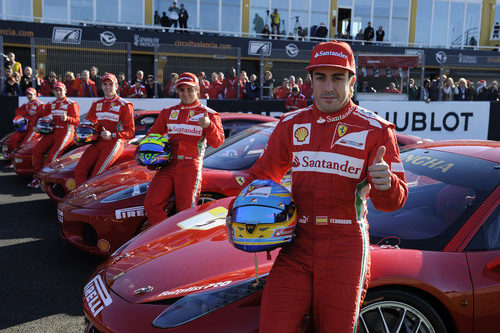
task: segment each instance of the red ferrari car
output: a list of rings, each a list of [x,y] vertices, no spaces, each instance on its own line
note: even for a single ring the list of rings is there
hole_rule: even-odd
[[[63,199],[58,206],[58,216],[61,223],[61,233],[70,243],[86,251],[101,255],[108,255],[144,228],[146,221],[143,204],[146,192],[154,172],[148,170],[132,161],[121,165],[88,181],[80,188]],[[256,126],[226,140],[222,146],[207,152],[204,161],[202,192],[200,198],[200,203],[229,196],[236,195],[240,190],[247,176],[247,171],[261,154],[276,123],[269,123]],[[407,142],[416,142],[419,138],[408,136],[397,135]],[[285,184],[290,181],[289,177],[284,180]]]
[[[38,141],[32,141],[25,146],[19,148],[14,154],[14,169],[17,174],[25,176],[29,176],[33,175],[32,151]],[[134,114],[136,130],[136,136],[144,135],[154,122],[160,111],[135,111]],[[75,152],[75,156],[71,157],[70,160],[78,159],[86,148],[86,146],[78,148],[79,147],[73,144],[65,150],[65,154],[72,152],[75,148],[79,149]],[[58,162],[61,160],[62,156],[56,160],[52,163],[59,166]],[[81,118],[82,119],[86,118],[84,114]],[[124,160],[119,159],[121,163]],[[74,180],[73,185],[74,187]]]
[[[484,141],[449,141],[414,145],[403,149],[401,154],[409,187],[408,201],[403,208],[391,213],[378,212],[369,203],[369,215],[371,243],[371,280],[360,318],[359,332],[440,332],[491,332],[497,330],[500,313],[500,143]],[[98,267],[83,291],[83,309],[89,321],[87,332],[155,332],[159,329],[166,329],[170,332],[258,332],[261,291],[274,260],[267,260],[265,253],[256,254],[259,265],[256,281],[253,254],[235,250],[226,239],[225,220],[229,197],[186,210],[145,231],[125,244]],[[311,320],[308,315],[303,321],[305,332],[313,332]]]
[[[41,181],[41,187],[51,199],[57,202],[61,200],[64,196],[75,188],[74,169],[79,159],[86,147],[87,146],[77,149],[61,157],[54,162],[43,168],[39,174]],[[253,114],[233,113],[220,113],[223,124],[226,138],[256,124],[272,121],[278,121],[274,118],[267,116]],[[136,138],[125,145],[121,156],[113,165],[117,165],[127,161],[134,160],[134,155],[139,141]],[[136,134],[142,137],[149,129],[154,121],[154,119],[146,118],[141,118],[136,120],[136,127],[141,123],[147,122],[147,128],[143,125],[136,130]]]

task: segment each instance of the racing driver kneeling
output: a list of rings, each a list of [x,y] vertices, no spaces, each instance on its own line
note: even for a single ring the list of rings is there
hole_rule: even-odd
[[[355,80],[355,61],[350,45],[334,41],[317,44],[311,55],[310,65],[306,68],[312,76],[314,102],[312,106],[284,114],[270,138],[263,154],[249,171],[250,175],[243,186],[247,185],[255,179],[271,179],[278,183],[290,168],[293,174],[292,197],[297,209],[297,225],[294,238],[289,245],[280,251],[267,280],[263,294],[260,315],[260,332],[300,332],[303,317],[311,311],[316,332],[356,332],[359,313],[369,280],[369,244],[366,201],[369,196],[375,208],[384,211],[391,211],[401,208],[405,203],[408,191],[393,125],[375,114],[357,106],[351,101]]]
[[[175,88],[181,100],[180,104],[162,110],[152,127],[148,132],[147,137],[151,134],[168,135],[168,143],[171,148],[171,158],[168,166],[159,169],[150,183],[144,202],[144,208],[150,224],[155,225],[168,217],[165,208],[171,195],[175,193],[175,202],[177,213],[196,205],[201,189],[201,174],[203,157],[207,143],[214,148],[220,146],[224,140],[224,133],[219,114],[213,110],[201,104],[199,98],[200,90],[198,76],[187,72],[180,75]]]

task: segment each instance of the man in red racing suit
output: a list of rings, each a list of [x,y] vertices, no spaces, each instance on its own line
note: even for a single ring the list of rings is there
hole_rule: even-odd
[[[213,110],[201,104],[199,100],[199,80],[193,73],[182,73],[176,84],[176,88],[182,103],[163,110],[147,134],[154,133],[162,135],[168,134],[168,138],[172,151],[172,157],[168,166],[160,169],[156,174],[151,182],[144,203],[145,211],[150,224],[156,224],[164,220],[167,216],[165,209],[170,196],[175,193],[176,212],[195,206],[201,189],[201,176],[202,164],[206,143],[213,147],[217,147],[224,142],[224,134],[219,114]]]
[[[108,73],[102,77],[102,87],[104,94],[104,98],[93,103],[87,116],[86,119],[96,124],[99,132],[99,140],[86,149],[75,168],[75,181],[77,186],[86,181],[89,177],[93,177],[103,172],[111,166],[120,155],[123,150],[124,140],[128,140],[133,138],[135,133],[134,114],[134,109],[132,104],[117,95],[118,86],[118,82],[114,74]]]
[[[28,99],[28,103],[23,104],[15,110],[15,115],[24,117],[28,120],[28,124],[27,128],[25,132],[16,132],[11,136],[10,140],[12,151],[23,145],[39,135],[33,131],[33,127],[37,124],[32,122],[36,114],[42,112],[43,108],[45,104],[41,101],[37,99],[36,90],[31,87],[26,90],[26,96]]]
[[[46,165],[52,162],[63,153],[65,149],[73,143],[74,125],[78,125],[79,121],[79,107],[77,103],[71,100],[66,97],[66,86],[61,82],[55,82],[53,90],[56,100],[46,104],[43,111],[36,114],[33,120],[35,125],[40,117],[51,117],[55,123],[54,130],[51,134],[44,135],[40,142],[33,148],[33,162],[34,176],[33,180],[29,186],[35,188],[39,187],[39,181],[37,174],[43,166],[41,164]],[[47,158],[43,159],[44,153],[47,153]]]
[[[360,308],[367,288],[370,262],[366,202],[368,195],[377,209],[389,211],[401,208],[406,201],[407,189],[393,125],[371,112],[356,106],[351,100],[355,79],[355,66],[352,51],[348,44],[337,42],[320,43],[313,49],[310,66],[306,68],[313,76],[314,105],[284,114],[270,138],[264,153],[250,170],[250,176],[243,186],[255,179],[270,179],[279,182],[288,169],[292,170],[292,195],[297,208],[298,223],[292,243],[280,251],[268,278],[263,294],[260,316],[260,332],[299,332],[304,315],[311,311],[316,332],[355,332]]]

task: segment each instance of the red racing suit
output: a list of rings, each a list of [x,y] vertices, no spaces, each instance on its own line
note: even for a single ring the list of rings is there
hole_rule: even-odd
[[[28,120],[28,124],[27,128],[25,132],[16,132],[11,136],[10,141],[12,150],[14,150],[35,138],[40,134],[33,132],[33,127],[37,124],[32,122],[36,114],[42,112],[45,105],[42,101],[36,99],[32,101],[24,104],[19,107],[15,110],[15,116],[23,116]]]
[[[287,111],[293,111],[307,107],[307,102],[303,94],[299,94],[296,96],[293,95],[293,93],[288,96],[288,97],[285,104]]]
[[[236,77],[228,77],[224,79],[223,84],[223,90],[224,98],[227,99],[236,99],[237,97],[237,90],[239,87],[239,79]]]
[[[290,245],[281,250],[270,273],[264,290],[260,315],[260,332],[299,332],[304,315],[311,309],[316,332],[354,332],[359,312],[369,280],[369,265],[370,261],[366,201],[368,195],[377,209],[388,211],[399,209],[404,205],[408,192],[393,125],[376,115],[349,102],[346,107],[335,113],[323,113],[313,106],[284,114],[270,138],[264,153],[250,170],[251,175],[244,186],[254,179],[272,179],[278,183],[288,170],[292,170],[292,195],[297,208],[298,223],[295,231],[296,236]],[[378,147],[383,145],[387,148],[384,159],[391,169],[391,189],[381,192],[370,186],[371,180],[366,169],[373,163]]]
[[[133,104],[115,95],[112,99],[103,98],[93,103],[86,117],[87,120],[97,124],[98,130],[109,130],[112,134],[113,138],[109,140],[105,140],[99,137],[98,141],[86,149],[75,168],[75,181],[77,186],[86,181],[90,177],[100,174],[110,167],[122,153],[125,140],[132,139],[135,135],[134,112]]]
[[[45,105],[43,111],[37,114],[33,120],[34,124],[42,117],[52,117],[55,124],[53,133],[44,136],[38,143],[33,150],[33,167],[35,175],[42,168],[42,164],[46,165],[52,162],[63,153],[65,149],[73,143],[74,129],[74,125],[79,124],[79,107],[77,103],[65,97],[62,99],[57,99]],[[60,117],[65,113],[67,118],[64,122]],[[48,153],[47,158],[43,161],[43,154]]]
[[[168,138],[172,151],[172,158],[168,166],[159,170],[152,180],[145,198],[144,205],[145,211],[151,224],[156,224],[164,220],[167,216],[165,209],[171,195],[175,193],[176,210],[179,212],[196,205],[201,188],[203,158],[207,142],[212,147],[219,147],[224,142],[224,134],[222,124],[218,113],[198,102],[189,105],[179,104],[169,108],[163,109],[148,133],[156,133],[162,135],[168,134]],[[204,116],[207,111],[211,124],[205,129],[199,125],[199,119]]]

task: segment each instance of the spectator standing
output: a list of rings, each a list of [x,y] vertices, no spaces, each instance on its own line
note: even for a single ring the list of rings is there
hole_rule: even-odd
[[[99,74],[98,76],[98,69],[96,66],[92,66],[90,69],[90,77],[89,77],[95,84],[97,91],[97,95],[101,97],[103,97],[102,84],[102,78]]]
[[[4,85],[8,84],[7,83],[8,78],[12,76],[13,76],[13,71],[11,66],[10,65],[5,67],[4,68],[4,77],[5,77],[4,81]]]
[[[273,12],[270,16],[271,20],[271,27],[276,27],[279,35],[280,27],[280,14],[278,13],[278,9],[275,8]]]
[[[460,78],[458,82],[458,84],[455,90],[454,100],[457,101],[468,101],[472,100],[472,95],[467,83],[467,82],[464,78]]]
[[[442,89],[442,100],[445,101],[452,101],[454,100],[454,96],[456,92],[456,88],[453,80],[450,76],[446,81]]]
[[[271,39],[280,39],[279,35],[280,33],[277,26],[273,25],[275,26],[272,26],[272,35]]]
[[[289,79],[288,78],[284,78],[282,82],[282,85],[275,90],[274,95],[274,99],[286,100],[290,94],[289,81]]]
[[[211,80],[210,85],[208,90],[208,94],[210,99],[222,99],[223,97],[223,87],[222,83],[219,79],[219,75],[218,74],[214,72],[211,76]]]
[[[307,37],[307,33],[300,25],[297,29],[297,36],[299,41],[301,41],[305,40],[306,35]]]
[[[370,86],[368,81],[366,80],[364,80],[359,86],[358,84],[357,90],[358,92],[365,93],[374,93],[377,91],[372,87]]]
[[[360,40],[360,41],[365,39],[364,36],[363,29],[360,29],[358,33],[355,36],[355,40]]]
[[[306,79],[302,85],[300,87],[300,91],[304,97],[308,100],[312,99],[312,88],[311,83],[312,81],[311,74],[307,73],[306,78]]]
[[[22,68],[21,63],[16,61],[15,59],[15,55],[13,52],[9,52],[8,54],[9,64],[12,68],[13,72],[16,72],[20,74],[20,75],[24,74],[22,72]]]
[[[144,85],[142,85],[140,81],[136,81],[129,89],[128,96],[130,98],[143,98],[147,97],[147,93],[146,89]]]
[[[200,88],[200,99],[208,99],[209,97],[208,90],[209,92],[210,82],[204,78],[206,77],[206,76],[204,72],[199,72],[198,75],[199,82]]]
[[[187,23],[189,16],[187,11],[184,7],[184,3],[180,5],[179,14],[179,26],[181,30],[179,31],[182,33],[188,33],[187,28]]]
[[[400,91],[396,88],[396,85],[394,83],[390,83],[388,87],[386,87],[385,92],[386,93],[398,93],[399,95]]]
[[[376,41],[379,42],[383,42],[385,34],[385,31],[384,31],[382,26],[379,26],[377,31],[376,32]]]
[[[296,84],[296,80],[295,76],[291,75],[288,77],[289,81],[289,85],[290,89]]]
[[[6,85],[2,94],[4,96],[21,96],[23,95],[21,87],[17,82],[15,76],[11,76],[7,78],[7,85]]]
[[[47,79],[43,81],[42,85],[41,83],[40,94],[43,96],[54,96],[53,91],[54,84],[57,82],[57,75],[52,70],[47,77]]]
[[[266,24],[261,32],[261,34],[262,34],[264,35],[260,37],[266,38],[269,38],[270,39],[271,32],[269,28],[269,25]]]
[[[431,82],[429,79],[425,79],[423,85],[423,89],[421,93],[421,97],[423,101],[428,102],[426,103],[430,102],[430,90]]]
[[[162,27],[169,27],[170,20],[166,14],[166,12],[162,12],[162,15],[160,19],[160,23]]]
[[[164,97],[169,98],[178,98],[178,95],[175,88],[176,86],[177,81],[179,77],[180,76],[176,73],[171,73],[170,75],[170,79],[167,83],[164,88],[164,94],[163,92]]]
[[[176,31],[177,27],[179,18],[179,9],[177,6],[177,2],[174,1],[172,5],[172,6],[169,7],[168,12],[169,10],[169,15],[170,21],[168,25],[169,30],[172,25],[174,25],[174,32],[178,32]]]
[[[37,76],[33,77],[33,72],[31,67],[27,66],[24,69],[24,74],[21,78],[21,82],[20,83],[23,94],[25,94],[27,89],[30,87],[34,88],[37,92],[40,90],[41,84],[40,80]],[[35,85],[33,85],[33,78],[35,78]]]
[[[272,99],[275,84],[275,80],[274,80],[271,72],[269,71],[265,71],[264,73],[263,92],[263,99]]]
[[[146,90],[147,98],[159,98],[163,97],[162,94],[162,90],[158,83],[155,83],[154,80],[154,76],[149,74],[146,80],[146,84],[145,86]],[[155,85],[157,88],[157,96],[155,96]]]
[[[371,22],[368,22],[367,26],[364,30],[363,34],[364,38],[365,41],[369,42],[373,41],[374,35],[374,30],[372,26],[371,27]]]
[[[78,93],[73,87],[74,87],[75,77],[73,72],[68,71],[68,72],[65,73],[64,79],[64,83],[66,87],[67,95],[69,97],[77,97]]]
[[[292,111],[293,111],[307,107],[307,103],[306,99],[304,95],[300,93],[299,86],[297,85],[293,85],[291,94],[288,97],[285,103],[285,105],[287,112]]]
[[[248,100],[259,100],[260,92],[260,88],[258,84],[257,83],[257,78],[255,74],[251,74],[249,78],[249,80],[246,84],[245,89],[245,99]]]
[[[435,79],[431,81],[431,83],[429,89],[429,97],[431,101],[438,101],[439,99],[439,91],[441,87],[441,85],[440,80],[441,80],[439,75],[437,75]],[[447,77],[443,75],[443,79],[444,81],[448,78]]]
[[[487,82],[485,80],[481,80],[477,82],[477,86],[474,93],[474,100],[477,101],[487,101],[488,99],[488,94],[486,86]]]
[[[488,100],[493,101],[497,101],[499,97],[498,83],[497,81],[493,81],[490,87],[488,87],[487,92]]]
[[[420,100],[419,91],[418,87],[415,84],[415,82],[413,78],[411,78],[409,79],[408,88],[408,99],[411,101],[416,101]]]
[[[223,94],[225,99],[236,99],[237,97],[237,91],[239,83],[239,81],[236,75],[236,70],[233,68],[231,68],[228,73],[228,76],[224,79],[223,84]]]
[[[298,77],[296,83],[299,87],[299,89],[300,89],[304,82],[302,78],[300,77]],[[302,94],[302,91],[301,92]]]
[[[240,76],[239,87],[240,85],[240,99],[244,99],[246,86],[247,82],[249,82],[249,79],[247,75],[246,71],[241,71]]]
[[[95,84],[90,78],[90,74],[88,70],[83,70],[81,74],[81,78],[75,80],[73,88],[75,90],[78,92],[78,97],[97,97],[98,95],[97,89]]]
[[[136,77],[132,83],[133,85],[137,81],[141,82],[142,85],[146,84],[145,83],[144,76],[144,72],[142,70],[138,70],[136,73]]]
[[[154,16],[154,25],[160,25],[161,18],[158,12],[159,11],[155,11]]]
[[[130,88],[130,85],[126,79],[125,74],[122,72],[120,72],[118,76],[118,90],[119,96],[123,97],[127,97],[128,96],[128,92]]]

